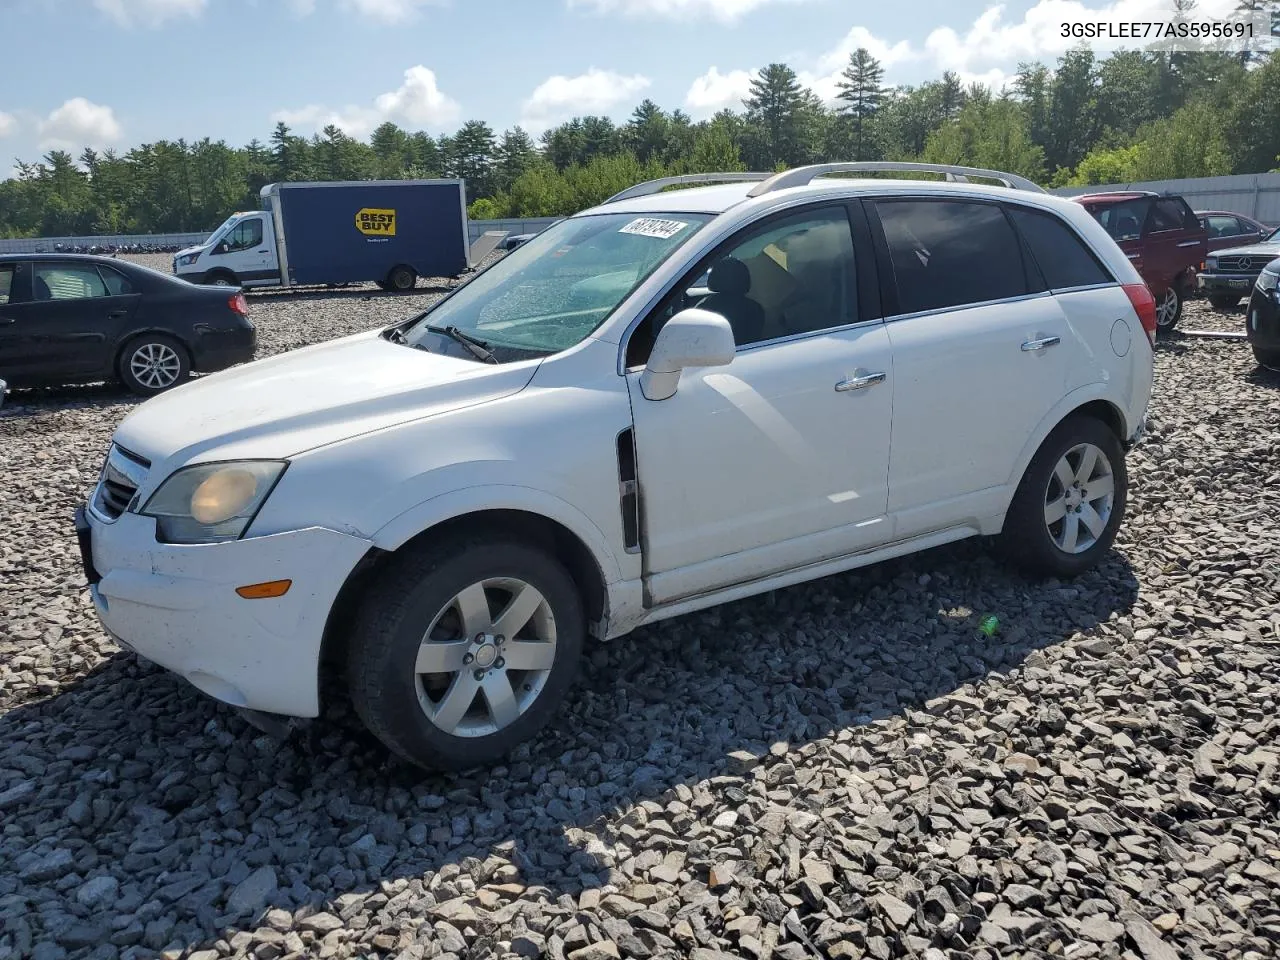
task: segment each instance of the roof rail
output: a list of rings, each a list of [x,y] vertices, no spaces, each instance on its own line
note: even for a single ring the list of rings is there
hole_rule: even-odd
[[[732,172],[722,173],[697,173],[661,178],[641,183],[626,189],[605,200],[604,204],[658,193],[673,185],[700,183],[719,183],[745,181],[766,181],[774,174],[766,173]]]
[[[912,171],[944,174],[947,180],[955,182],[966,182],[970,176],[994,180],[1009,188],[1045,193],[1043,188],[1026,178],[1013,174],[990,170],[961,166],[912,162],[868,161],[831,163],[805,166],[781,172],[767,179],[749,191],[748,196],[755,197],[790,187],[807,185],[815,178],[836,173],[887,172]]]

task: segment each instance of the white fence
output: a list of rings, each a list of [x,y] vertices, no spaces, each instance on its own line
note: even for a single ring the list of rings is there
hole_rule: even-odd
[[[97,247],[118,247],[128,245],[180,248],[202,243],[212,231],[203,232],[147,235],[113,235],[78,237],[59,237],[0,239],[0,254],[15,253],[53,252],[59,249]],[[469,240],[472,244],[485,232],[498,229],[513,235],[541,232],[560,218],[532,218],[483,221],[469,221]]]
[[[1144,190],[1182,195],[1194,210],[1221,210],[1246,215],[1271,225],[1280,225],[1280,173],[1261,174],[1153,181],[1055,189],[1051,192],[1064,196],[1120,190]]]

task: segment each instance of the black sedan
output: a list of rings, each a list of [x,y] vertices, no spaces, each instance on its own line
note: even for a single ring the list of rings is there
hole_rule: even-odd
[[[152,395],[183,382],[191,371],[211,372],[253,359],[257,337],[243,296],[237,289],[200,287],[134,263],[109,257],[56,254],[0,254],[0,379],[11,387],[93,382],[119,379],[135,394]]]
[[[1246,314],[1246,332],[1258,364],[1270,369],[1280,371],[1280,258],[1268,264],[1261,272],[1253,290]]]

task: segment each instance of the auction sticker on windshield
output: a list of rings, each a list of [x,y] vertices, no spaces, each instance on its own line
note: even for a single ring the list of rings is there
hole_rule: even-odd
[[[689,225],[685,222],[675,220],[652,218],[641,218],[632,221],[620,229],[619,233],[639,235],[659,239],[670,239]]]

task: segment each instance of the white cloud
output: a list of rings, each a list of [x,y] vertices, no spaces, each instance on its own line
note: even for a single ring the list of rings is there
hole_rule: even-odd
[[[207,7],[207,0],[93,0],[95,6],[101,11],[124,26],[142,25],[149,27],[156,27],[168,20],[183,18],[197,18]]]
[[[587,73],[572,77],[559,75],[550,77],[537,87],[523,105],[521,124],[532,132],[538,132],[579,115],[606,114],[618,106],[634,98],[652,84],[649,79],[641,75],[625,76],[612,71],[605,71],[592,67]]]
[[[82,97],[69,99],[49,114],[38,126],[41,147],[48,149],[65,149],[72,150],[88,146],[101,147],[117,142],[121,139],[123,131],[111,107],[94,103]]]
[[[760,8],[770,4],[808,2],[808,0],[567,0],[569,8],[586,7],[601,13],[620,13],[632,16],[684,19],[708,18],[724,22],[733,22]]]
[[[684,104],[690,114],[696,118],[703,118],[725,108],[740,110],[747,95],[754,72],[745,70],[733,70],[723,74],[713,65],[707,73],[695,79],[686,94]]]
[[[387,24],[403,23],[414,18],[420,7],[430,4],[440,2],[440,0],[344,0],[344,5],[355,13],[380,23]],[[307,0],[313,7],[315,0]]]
[[[6,137],[16,132],[17,128],[17,120],[13,115],[0,111],[0,137]]]
[[[280,110],[272,115],[272,122],[282,121],[291,126],[318,130],[332,123],[351,136],[363,138],[384,121],[392,121],[413,129],[442,130],[457,122],[461,115],[460,105],[440,90],[435,73],[423,65],[416,65],[404,71],[404,81],[398,89],[377,96],[372,107],[351,106],[338,110],[315,104],[295,109]]]

